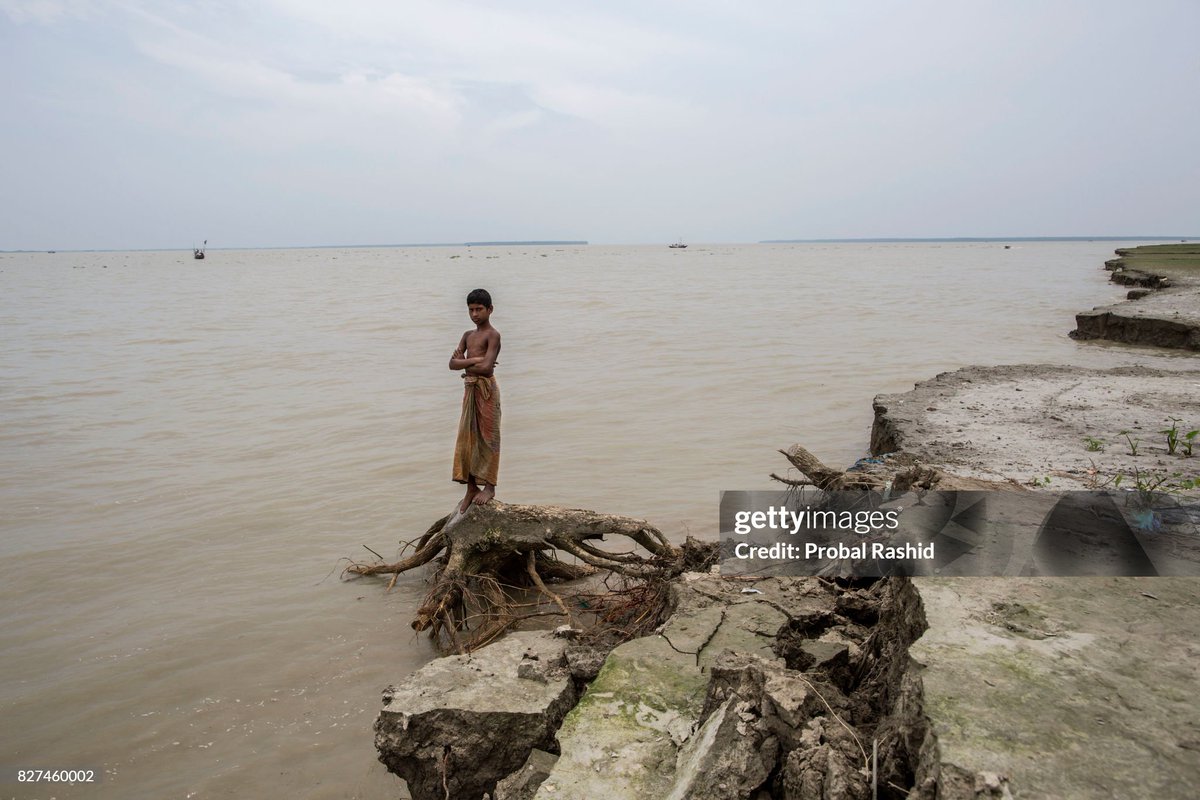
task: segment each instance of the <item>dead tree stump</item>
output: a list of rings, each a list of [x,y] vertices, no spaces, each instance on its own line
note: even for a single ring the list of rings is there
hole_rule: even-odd
[[[648,580],[667,576],[684,563],[683,552],[645,520],[553,506],[505,504],[494,500],[486,505],[470,505],[465,513],[455,512],[436,521],[415,544],[415,552],[396,563],[351,563],[344,574],[395,576],[436,560],[439,564],[430,588],[411,625],[416,631],[427,631],[447,649],[465,652],[485,644],[522,619],[553,613],[571,619],[571,613],[563,599],[548,588],[545,581],[569,580],[605,570],[635,579]],[[556,612],[517,613],[511,591],[531,587],[551,599],[558,608]],[[610,551],[595,545],[607,536],[621,536],[638,547],[633,550]],[[580,564],[557,559],[557,550],[574,557]]]

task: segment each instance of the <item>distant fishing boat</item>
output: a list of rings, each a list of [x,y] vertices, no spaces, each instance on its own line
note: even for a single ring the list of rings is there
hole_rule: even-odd
[[[688,245],[680,238],[677,242],[669,245],[669,248],[674,249],[686,249]]]
[[[202,247],[198,248],[193,247],[193,255],[194,259],[201,260],[205,258],[205,248],[208,240],[204,240]]]

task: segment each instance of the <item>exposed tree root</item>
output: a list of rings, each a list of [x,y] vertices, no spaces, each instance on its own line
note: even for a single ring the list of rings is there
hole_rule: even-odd
[[[552,600],[559,608],[570,624],[573,624],[571,614],[566,605],[560,596],[549,589],[543,581],[537,569],[536,561],[538,555],[534,550],[527,553],[527,561],[526,570],[531,579],[540,592]]]
[[[790,486],[801,486],[810,485],[825,491],[833,491],[863,489],[882,489],[891,478],[864,472],[847,472],[827,466],[808,450],[799,444],[794,444],[786,450],[778,451],[807,478],[804,482],[785,478],[772,474],[771,477]]]
[[[518,613],[523,592],[534,589],[553,604],[557,613],[574,626],[582,615],[624,629],[639,630],[662,603],[646,604],[654,591],[645,587],[662,585],[681,572],[715,560],[715,545],[688,544],[681,548],[671,544],[661,532],[641,519],[550,506],[510,505],[495,501],[441,518],[416,542],[410,555],[394,563],[351,563],[343,575],[392,575],[390,587],[398,575],[436,560],[440,565],[428,591],[411,624],[414,630],[427,632],[445,649],[464,652],[486,644],[520,621],[547,612]],[[604,595],[559,596],[546,585],[594,574],[601,569],[626,578],[627,586]],[[624,536],[643,551],[611,551],[595,545],[609,535]],[[582,563],[574,564],[555,558],[556,550],[570,555]],[[632,616],[618,611],[626,601],[639,612]],[[597,598],[613,595],[608,606]],[[706,552],[705,558],[697,557],[697,548]]]
[[[899,454],[888,458],[885,464],[877,459],[861,468],[854,468],[844,471],[826,465],[803,446],[795,444],[785,450],[779,450],[802,475],[804,479],[789,478],[772,473],[771,478],[792,488],[811,486],[824,491],[853,491],[858,490],[881,491],[890,486],[893,492],[901,493],[913,489],[962,490],[1023,490],[1012,481],[994,481],[960,476],[932,466],[923,465],[909,454]]]

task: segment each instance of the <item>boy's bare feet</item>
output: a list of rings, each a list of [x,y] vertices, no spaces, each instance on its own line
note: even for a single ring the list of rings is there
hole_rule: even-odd
[[[464,497],[459,506],[459,512],[464,513],[472,502],[476,502],[476,498],[480,493],[479,487],[472,483],[469,483]]]
[[[474,496],[471,502],[478,505],[482,505],[487,503],[494,498],[495,491],[493,486],[484,484],[483,488],[476,494]]]

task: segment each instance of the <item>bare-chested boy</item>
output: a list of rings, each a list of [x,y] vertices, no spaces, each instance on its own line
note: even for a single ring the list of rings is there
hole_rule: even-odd
[[[453,481],[467,484],[467,490],[459,509],[464,512],[471,503],[485,504],[495,496],[500,448],[500,425],[501,417],[499,388],[493,372],[501,345],[501,334],[488,322],[493,310],[491,295],[484,289],[475,289],[466,297],[469,315],[476,328],[464,333],[449,362],[450,370],[463,370],[464,394],[453,463]]]

